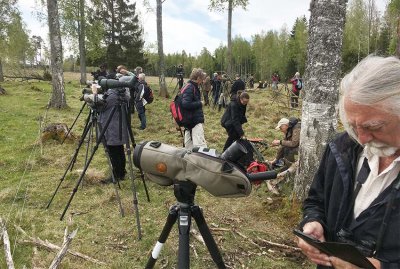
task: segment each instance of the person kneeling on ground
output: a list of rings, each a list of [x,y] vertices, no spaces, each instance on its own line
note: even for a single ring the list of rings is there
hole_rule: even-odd
[[[295,162],[295,156],[298,152],[299,143],[300,139],[300,134],[301,124],[299,119],[292,117],[289,119],[283,118],[279,121],[275,129],[281,131],[284,135],[284,139],[281,140],[277,139],[273,140],[271,144],[273,146],[280,146],[277,153],[275,159],[271,163],[274,168],[279,168],[280,173],[281,172],[289,168],[291,164]]]

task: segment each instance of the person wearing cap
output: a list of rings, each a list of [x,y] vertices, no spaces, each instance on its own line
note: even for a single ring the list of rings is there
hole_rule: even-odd
[[[235,80],[232,85],[230,93],[230,97],[232,101],[236,99],[238,91],[245,91],[246,86],[244,81],[241,78],[239,74],[236,74],[235,76]]]
[[[273,140],[271,144],[273,146],[280,146],[276,155],[275,159],[271,162],[273,167],[282,166],[284,165],[284,169],[283,167],[282,170],[287,169],[295,160],[295,156],[298,152],[299,143],[300,139],[300,134],[301,124],[299,119],[293,117],[289,118],[284,118],[280,119],[275,129],[280,131],[284,134],[284,138],[280,140],[278,139]]]

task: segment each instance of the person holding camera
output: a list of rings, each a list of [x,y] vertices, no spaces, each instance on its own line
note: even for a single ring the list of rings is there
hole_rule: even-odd
[[[241,124],[247,123],[246,113],[246,109],[250,98],[248,93],[244,92],[238,92],[238,95],[236,99],[231,101],[225,111],[221,119],[221,126],[224,127],[228,135],[228,137],[224,146],[223,151],[225,151],[235,141],[243,137],[244,137],[244,132]]]
[[[340,89],[339,114],[345,130],[328,144],[303,206],[304,217],[299,226],[304,233],[322,241],[344,242],[354,246],[377,268],[400,268],[400,234],[399,230],[400,220],[400,121],[400,60],[394,57],[367,56],[348,74],[341,80]],[[359,268],[354,265],[339,258],[330,256],[319,251],[298,237],[298,245],[307,257],[321,268]]]
[[[206,76],[202,69],[198,68],[194,68],[191,73],[188,83],[185,89],[182,94],[182,103],[183,113],[187,116],[189,124],[184,125],[184,142],[185,148],[190,149],[194,147],[207,147],[206,142],[204,135],[204,130],[203,126],[204,122],[204,115],[202,107],[201,95],[199,85],[202,84]]]
[[[124,149],[124,144],[128,143],[127,125],[127,121],[123,119],[129,115],[123,116],[124,110],[119,111],[118,108],[112,116],[111,120],[104,134],[107,149],[113,168],[113,173],[116,180],[124,180],[126,173],[126,161]],[[106,104],[100,112],[99,117],[99,121],[102,127],[104,127],[112,113],[113,108],[121,102],[121,100],[127,104],[130,99],[130,95],[129,88],[110,88],[105,92],[106,98]],[[112,178],[109,178],[101,182],[106,184],[112,183]]]

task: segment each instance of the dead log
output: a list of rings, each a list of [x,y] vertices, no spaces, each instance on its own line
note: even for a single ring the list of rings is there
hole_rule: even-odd
[[[7,267],[9,269],[13,269],[15,268],[14,265],[12,258],[10,244],[8,233],[5,225],[2,218],[0,218],[0,228],[3,239],[5,255]]]
[[[14,225],[16,229],[22,233],[22,234],[28,238],[27,240],[19,240],[20,243],[31,244],[36,245],[40,247],[43,247],[50,250],[55,252],[60,250],[62,248],[58,246],[47,241],[42,240],[39,238],[34,238],[28,235],[21,227]],[[96,264],[105,265],[107,264],[103,262],[91,257],[81,253],[75,251],[69,250],[67,250],[68,253],[76,257],[95,263]]]
[[[56,140],[60,142],[62,142],[67,135],[67,140],[74,140],[75,138],[71,132],[68,133],[68,128],[66,124],[60,123],[52,123],[45,127],[44,128],[42,132],[41,139],[42,142],[50,140]]]
[[[63,258],[67,253],[69,246],[75,236],[77,232],[77,229],[70,234],[64,237],[64,241],[62,246],[60,250],[52,262],[49,268],[50,269],[56,269],[60,264]],[[67,228],[65,230],[67,233]]]

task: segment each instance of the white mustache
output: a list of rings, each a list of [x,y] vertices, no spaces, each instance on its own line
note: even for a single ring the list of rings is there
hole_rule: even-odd
[[[368,152],[373,155],[376,155],[380,157],[388,157],[393,155],[398,149],[398,148],[390,146],[384,143],[380,142],[376,142],[372,141],[372,142],[367,143],[364,145],[367,152]]]

